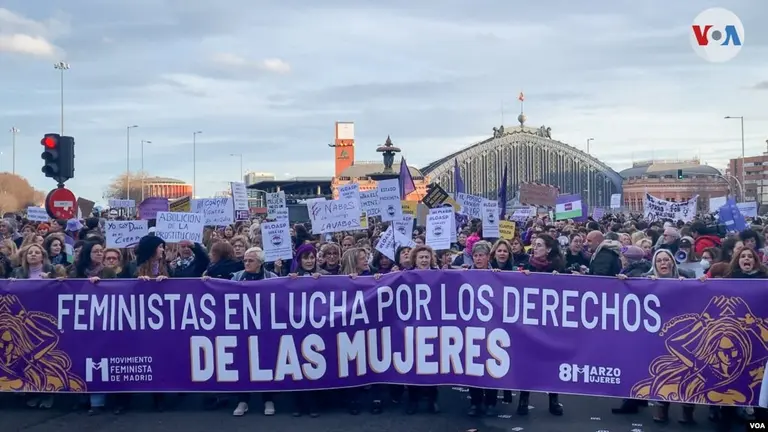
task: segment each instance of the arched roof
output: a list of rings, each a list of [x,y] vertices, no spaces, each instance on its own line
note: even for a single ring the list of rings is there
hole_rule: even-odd
[[[454,168],[454,158],[460,163],[476,154],[506,146],[525,145],[532,145],[569,155],[576,161],[589,166],[595,171],[603,173],[617,188],[621,188],[622,178],[615,170],[596,158],[572,146],[553,139],[549,135],[549,128],[542,127],[538,129],[522,126],[518,126],[458,151],[450,154],[431,163],[421,169],[422,173],[434,178]]]
[[[683,175],[690,176],[721,176],[722,174],[719,170],[711,166],[695,164],[674,164],[670,163],[658,164],[649,163],[638,166],[634,166],[621,171],[620,174],[622,178],[627,179],[633,177],[641,177],[647,175],[652,175],[661,177],[666,176],[677,176],[677,169],[682,169]]]

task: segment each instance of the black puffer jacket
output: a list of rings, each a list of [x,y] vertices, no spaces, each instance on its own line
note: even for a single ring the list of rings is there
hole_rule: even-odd
[[[628,277],[641,277],[646,274],[651,270],[652,265],[649,260],[642,259],[642,260],[630,263],[620,272]]]
[[[621,244],[617,241],[613,240],[605,240],[600,244],[591,258],[589,265],[589,274],[600,276],[615,276],[621,273],[622,267],[620,257]]]

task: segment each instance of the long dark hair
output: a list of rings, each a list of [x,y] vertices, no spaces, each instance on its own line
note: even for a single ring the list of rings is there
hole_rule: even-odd
[[[547,259],[551,264],[552,267],[556,269],[561,269],[565,267],[563,256],[560,247],[559,242],[551,236],[547,234],[540,234],[536,237],[542,240],[545,244],[546,248],[550,249],[550,251],[547,255]]]
[[[80,251],[75,267],[75,278],[86,278],[88,269],[91,267],[92,262],[91,258],[91,254],[93,247],[97,245],[101,246],[100,242],[89,242],[84,243]]]

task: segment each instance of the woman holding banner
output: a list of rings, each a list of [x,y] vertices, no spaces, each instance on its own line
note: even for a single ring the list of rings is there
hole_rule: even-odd
[[[437,403],[438,390],[438,386],[408,386],[408,402],[406,408],[406,414],[411,415],[415,414],[418,410],[418,403],[421,398],[427,399],[427,408],[428,412],[435,413],[439,412],[439,407]],[[430,246],[422,245],[418,245],[412,249],[409,260],[412,270],[439,270],[434,250]]]
[[[558,241],[547,234],[539,234],[532,243],[532,251],[528,264],[522,269],[523,274],[529,275],[532,272],[537,272],[557,274],[565,271],[565,262]],[[549,411],[552,415],[559,416],[563,415],[563,407],[559,400],[559,395],[555,393],[549,393]],[[517,415],[527,415],[529,411],[529,406],[530,392],[526,391],[521,391],[517,409]]]
[[[488,389],[473,387],[469,387],[470,401],[470,407],[468,411],[468,415],[473,417],[478,416],[483,413],[490,416],[496,413],[497,398],[498,392],[496,389]],[[492,246],[488,241],[482,240],[471,241],[471,236],[467,244],[472,244],[471,249],[472,265],[466,270],[492,270],[490,262]]]

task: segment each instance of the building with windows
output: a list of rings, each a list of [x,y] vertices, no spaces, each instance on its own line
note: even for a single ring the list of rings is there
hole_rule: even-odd
[[[455,170],[457,164],[464,183],[465,192],[495,200],[502,186],[504,168],[508,167],[507,191],[517,191],[522,182],[536,182],[554,186],[562,193],[581,194],[587,205],[609,207],[611,194],[621,193],[622,180],[619,174],[603,162],[573,146],[554,139],[550,126],[530,127],[526,125],[527,117],[521,113],[518,117],[519,125],[494,127],[491,137],[434,161],[420,170],[423,175],[428,176],[447,191],[454,192]],[[514,196],[514,192],[510,192],[508,197]]]
[[[266,182],[275,181],[275,176],[271,173],[261,173],[249,171],[245,173],[243,180],[246,186],[246,190],[248,195],[249,208],[266,208],[266,191],[256,188],[251,188],[249,187],[261,182]]]
[[[768,207],[768,151],[762,155],[756,156],[752,156],[744,158],[743,163],[741,158],[731,159],[726,170],[726,176],[732,184],[732,190],[736,191],[740,198],[742,185],[743,185],[745,201],[756,201],[759,206],[759,213],[761,214],[766,211],[765,207]],[[744,184],[740,185],[743,177]]]
[[[161,177],[148,177],[143,181],[144,195],[145,198],[152,197],[162,197],[170,199],[175,199],[193,195],[192,194],[193,186],[181,180]]]
[[[675,202],[686,201],[698,194],[697,210],[705,212],[709,211],[709,198],[726,196],[729,192],[729,184],[723,174],[715,168],[707,165],[702,165],[698,159],[691,160],[654,160],[635,162],[632,167],[619,172],[623,179],[623,206],[630,211],[643,211],[645,192],[658,198]],[[678,174],[682,174],[682,178],[678,178]]]

